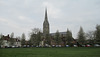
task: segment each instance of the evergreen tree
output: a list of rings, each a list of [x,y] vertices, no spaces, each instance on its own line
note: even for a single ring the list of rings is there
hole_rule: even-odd
[[[21,44],[24,45],[25,45],[25,40],[26,38],[24,33],[23,32],[21,39]]]
[[[85,37],[86,39],[85,34],[82,27],[80,27],[80,29],[78,33],[78,42],[83,45],[84,43],[85,45]]]
[[[66,39],[67,41],[66,36],[65,34],[65,37],[62,33],[61,36],[61,38],[63,42],[65,47],[66,47],[66,41],[67,43]]]
[[[59,31],[57,30],[56,34],[55,35],[55,40],[57,45],[59,45],[61,41],[61,39]]]
[[[12,32],[10,36],[10,38],[14,38],[14,33]]]
[[[72,46],[72,40],[73,36],[72,38],[72,32],[68,30],[70,29],[67,29],[66,37],[67,43],[68,45]]]

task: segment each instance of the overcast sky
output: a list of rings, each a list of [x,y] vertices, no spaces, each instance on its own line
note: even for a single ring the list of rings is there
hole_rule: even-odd
[[[87,31],[95,30],[96,24],[100,24],[100,0],[0,0],[0,33],[2,33],[4,35],[11,34],[13,31],[16,38],[16,36],[21,36],[22,33],[26,33],[25,34],[28,40],[29,37],[28,36],[29,32],[31,32],[31,29],[36,28],[40,28],[42,31],[45,11],[45,7],[47,7],[48,15],[48,20],[50,24],[50,32],[52,33],[57,31],[58,29],[60,33],[61,32],[67,31],[67,28],[72,31],[73,35],[73,36],[75,39],[79,30],[80,26],[82,26],[84,30],[84,32],[89,32]]]

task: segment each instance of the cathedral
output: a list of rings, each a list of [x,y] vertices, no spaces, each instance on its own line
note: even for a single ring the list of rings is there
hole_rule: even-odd
[[[51,36],[54,36],[56,34],[54,33],[50,33],[50,28],[48,20],[47,11],[47,9],[45,9],[45,16],[43,24],[43,35],[42,46],[49,45],[56,45],[56,44]],[[61,32],[59,33],[65,35],[67,33],[65,32]],[[64,43],[61,42],[60,44],[62,45]]]
[[[57,45],[57,44],[54,39],[54,37],[56,33],[50,33],[50,28],[48,19],[47,10],[46,8],[45,10],[45,15],[43,25],[43,35],[42,46],[51,45]],[[64,38],[65,40],[66,32],[59,32],[60,36],[62,36],[61,39],[61,43],[60,41],[59,45],[64,46],[66,44]]]
[[[43,34],[44,36],[49,35],[49,31],[50,31],[49,29],[49,25],[47,13],[47,8],[45,11],[45,19],[43,23]]]
[[[50,39],[49,34],[50,36],[49,32],[50,33],[49,25],[47,13],[47,9],[45,9],[45,16],[43,24],[43,37],[42,42],[42,46],[49,45],[50,45]]]

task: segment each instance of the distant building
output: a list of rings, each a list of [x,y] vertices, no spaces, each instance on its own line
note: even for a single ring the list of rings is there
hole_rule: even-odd
[[[10,35],[5,36],[3,35],[2,39],[3,39],[1,47],[4,48],[9,47],[13,47],[11,46],[16,47],[21,47],[21,43],[19,39],[17,38],[12,38],[13,42],[14,41],[12,46],[10,40],[12,39],[8,36]]]
[[[3,37],[1,38],[3,38],[1,47],[6,48],[4,47],[9,47],[10,45],[9,39],[10,39],[9,35],[5,36],[3,34]]]

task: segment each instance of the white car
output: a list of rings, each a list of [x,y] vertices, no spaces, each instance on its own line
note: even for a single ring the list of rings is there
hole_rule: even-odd
[[[59,47],[59,45],[56,45],[56,47]]]
[[[12,48],[15,48],[15,46],[12,46]]]
[[[52,47],[55,47],[55,45],[52,45]]]
[[[69,47],[69,45],[66,45],[66,47]]]
[[[74,47],[79,47],[76,45],[74,45]]]
[[[100,45],[98,44],[94,44],[95,47],[100,47]]]
[[[61,45],[58,46],[61,47]]]
[[[85,47],[85,45],[82,45],[82,47]],[[89,44],[88,43],[88,45],[89,45]]]

